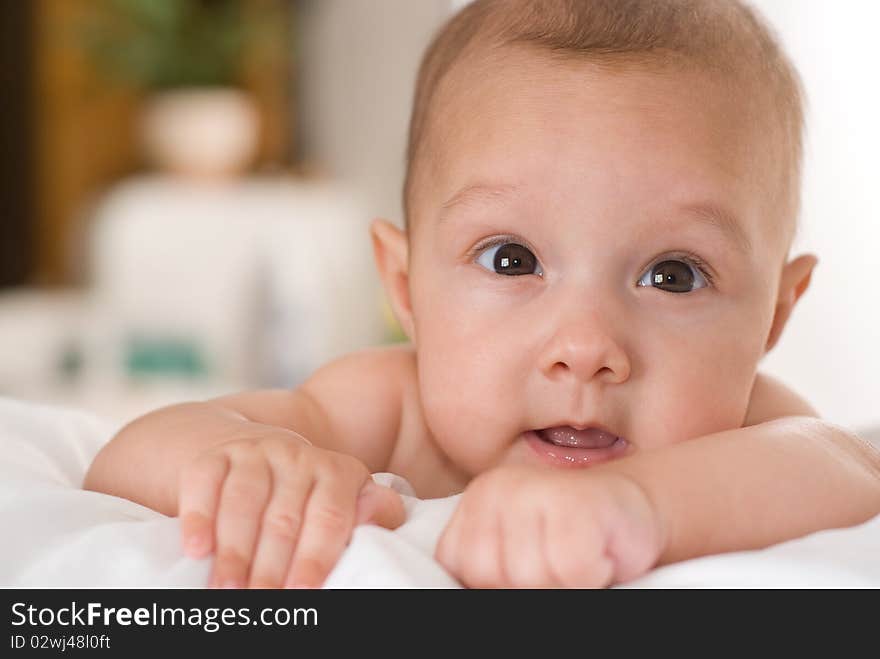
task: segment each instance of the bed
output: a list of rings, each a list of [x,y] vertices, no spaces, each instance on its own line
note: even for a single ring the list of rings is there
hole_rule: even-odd
[[[126,500],[80,489],[81,481],[94,455],[117,429],[117,424],[81,410],[0,398],[0,523],[6,532],[0,553],[0,587],[202,587],[207,583],[211,559],[195,560],[184,557],[180,549],[178,521]],[[825,531],[758,551],[732,553],[698,559],[659,568],[622,588],[732,588],[755,587],[786,588],[880,588],[880,516],[856,527]],[[405,480],[391,474],[377,474],[373,478],[400,491],[407,509],[407,522],[394,532],[371,526],[358,527],[347,550],[325,584],[327,588],[459,588],[459,584],[432,558],[434,546],[458,499],[417,500]]]

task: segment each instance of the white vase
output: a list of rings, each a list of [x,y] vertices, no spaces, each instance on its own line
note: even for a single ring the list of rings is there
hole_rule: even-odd
[[[155,166],[168,173],[196,178],[222,178],[242,174],[253,162],[258,149],[260,134],[260,118],[255,102],[247,92],[233,88],[217,87],[213,88],[184,88],[156,93],[147,100],[141,119],[141,139],[147,156]]]

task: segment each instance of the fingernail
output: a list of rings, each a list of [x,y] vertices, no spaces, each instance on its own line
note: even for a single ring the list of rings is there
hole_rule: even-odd
[[[197,557],[205,551],[206,551],[208,543],[206,537],[201,535],[194,535],[187,538],[184,545],[184,552],[190,556]]]

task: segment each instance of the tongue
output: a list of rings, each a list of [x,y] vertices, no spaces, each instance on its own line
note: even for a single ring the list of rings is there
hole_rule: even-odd
[[[582,430],[577,430],[569,426],[562,426],[535,431],[539,437],[545,441],[561,446],[583,448],[608,448],[617,440],[616,436],[601,430],[593,428]]]

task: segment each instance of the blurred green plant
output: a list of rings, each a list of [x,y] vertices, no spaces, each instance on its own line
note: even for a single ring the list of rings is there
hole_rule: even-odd
[[[244,72],[242,66],[245,52],[254,57],[281,57],[288,34],[283,0],[99,0],[90,4],[78,31],[79,41],[98,71],[112,81],[150,91],[193,86],[241,85]]]

